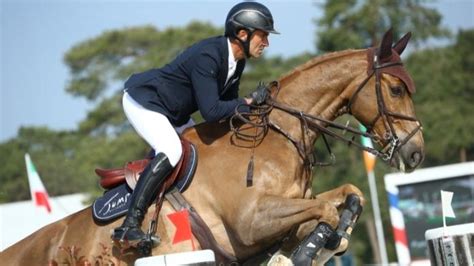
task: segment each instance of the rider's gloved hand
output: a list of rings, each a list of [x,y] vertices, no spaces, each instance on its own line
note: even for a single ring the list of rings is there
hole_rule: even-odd
[[[261,104],[265,102],[269,95],[269,92],[265,83],[261,82],[260,81],[256,89],[246,97],[251,100],[250,104],[260,105]]]

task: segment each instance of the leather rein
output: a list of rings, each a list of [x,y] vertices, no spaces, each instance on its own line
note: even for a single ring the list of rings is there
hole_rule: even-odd
[[[381,77],[381,70],[388,67],[398,65],[403,65],[402,61],[396,62],[380,63],[375,54],[373,68],[365,79],[358,87],[345,106],[339,110],[338,116],[347,113],[352,114],[351,108],[355,101],[357,96],[371,78],[375,76],[375,85],[378,110],[378,114],[367,127],[366,133],[353,127],[336,122],[317,116],[311,115],[275,100],[276,96],[268,98],[263,106],[253,106],[253,112],[249,113],[239,112],[237,107],[235,115],[230,120],[231,129],[238,138],[250,140],[253,139],[254,143],[262,140],[266,134],[269,127],[283,135],[295,146],[299,154],[303,159],[305,163],[311,166],[324,166],[333,164],[335,160],[335,156],[331,151],[325,136],[329,136],[365,151],[369,152],[385,161],[390,161],[395,153],[415,135],[418,131],[422,130],[421,122],[416,118],[397,113],[391,112],[386,107],[382,92]],[[269,115],[273,108],[283,111],[299,119],[301,122],[303,133],[302,141],[299,141],[269,119]],[[320,162],[316,162],[314,156],[314,144],[308,150],[306,140],[310,130],[316,133],[320,133],[324,140],[332,161],[328,163]],[[383,137],[387,141],[387,145],[380,150],[364,146],[355,141],[355,135],[366,137],[380,144],[380,138],[373,131],[374,125],[380,119],[382,119],[386,132]],[[410,132],[403,140],[400,140],[396,133],[393,124],[396,119],[412,121],[417,123],[417,127]],[[234,119],[237,119],[256,128],[256,133],[252,134],[244,133],[242,128],[234,126]],[[280,89],[280,85],[276,80],[268,86],[276,86],[277,90],[277,95]],[[347,132],[351,132],[353,135],[350,139],[342,135]],[[343,133],[337,133],[333,129],[342,130]]]

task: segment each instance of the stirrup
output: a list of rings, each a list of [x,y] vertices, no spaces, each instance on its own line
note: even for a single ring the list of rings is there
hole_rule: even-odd
[[[136,247],[139,243],[140,242],[146,238],[144,233],[139,228],[128,226],[120,226],[122,227],[115,228],[112,232],[111,238],[116,245],[122,249],[126,249],[132,247]],[[132,231],[130,230],[136,230],[140,232],[135,232],[135,234],[140,235],[138,238],[131,240],[126,236]]]
[[[146,233],[145,238],[144,238],[137,244],[136,248],[140,255],[145,257],[149,255],[150,257],[152,248],[153,248],[159,245],[161,241],[159,237],[159,236],[147,234]]]
[[[135,249],[138,251],[141,256],[149,256],[151,253],[151,249],[159,245],[161,241],[159,236],[147,234],[143,233],[142,237],[136,239],[130,240],[126,238],[126,234],[135,227],[120,227],[113,230],[111,238],[115,246],[122,250]],[[121,233],[120,237],[116,237],[116,234],[120,234]]]

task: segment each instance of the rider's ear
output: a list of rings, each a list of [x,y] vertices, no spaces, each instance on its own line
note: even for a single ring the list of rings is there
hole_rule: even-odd
[[[380,46],[379,55],[380,59],[387,58],[391,56],[392,54],[392,45],[393,39],[392,28],[390,28],[384,35]]]
[[[393,48],[400,56],[406,47],[407,45],[407,44],[411,37],[411,32],[407,32],[394,46]]]
[[[248,35],[247,31],[246,31],[242,29],[241,28],[238,32],[237,37],[243,41],[246,41],[248,37]]]

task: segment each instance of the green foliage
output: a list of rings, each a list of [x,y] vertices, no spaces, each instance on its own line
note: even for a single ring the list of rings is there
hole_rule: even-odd
[[[65,90],[75,96],[80,96],[92,101],[104,95],[114,82],[119,82],[121,87],[125,79],[134,73],[162,66],[173,58],[181,51],[193,43],[207,37],[220,34],[223,29],[213,27],[209,24],[198,22],[193,22],[184,28],[171,28],[161,31],[152,26],[135,27],[118,30],[108,31],[97,37],[80,43],[67,52],[64,59],[71,71],[71,79]]]
[[[75,178],[74,169],[71,165],[71,156],[75,151],[72,144],[76,142],[76,137],[73,133],[67,132],[57,132],[41,127],[36,128],[21,128],[17,138],[11,140],[5,143],[0,146],[0,153],[3,159],[4,167],[0,170],[0,174],[4,183],[0,199],[1,202],[22,200],[30,198],[24,156],[25,153],[30,153],[31,157],[35,164],[42,178],[46,188],[53,195],[67,194],[79,191],[86,188],[79,178]]]
[[[378,44],[384,32],[393,27],[394,38],[397,39],[407,32],[411,31],[416,33],[412,39],[412,43],[418,43],[426,40],[432,37],[446,37],[450,33],[445,29],[440,27],[441,15],[434,9],[423,6],[420,1],[414,0],[392,1],[394,0],[370,0],[358,1],[330,0],[321,5],[324,12],[324,16],[316,21],[318,26],[316,34],[317,38],[316,46],[319,51],[326,52],[342,50],[352,48],[359,48],[373,46]]]
[[[123,131],[128,129],[128,125],[124,116],[121,104],[122,95],[121,91],[117,91],[116,93],[109,98],[106,98],[101,101],[94,110],[90,111],[87,115],[87,118],[79,123],[79,132],[83,134],[101,135],[114,134],[118,134]]]
[[[474,128],[474,122],[466,116],[474,112],[474,85],[474,57],[471,48],[474,37],[474,30],[468,30],[459,32],[456,43],[446,47],[429,49],[413,54],[407,61],[408,68],[413,75],[418,89],[414,97],[416,103],[418,114],[423,123],[427,151],[429,155],[424,165],[433,165],[460,162],[460,154],[468,152],[466,159],[473,160],[474,142],[472,135]]]

